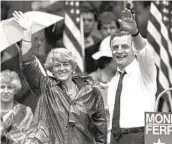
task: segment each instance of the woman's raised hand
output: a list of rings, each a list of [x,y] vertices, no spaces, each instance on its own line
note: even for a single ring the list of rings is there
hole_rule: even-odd
[[[20,11],[15,11],[12,13],[14,17],[14,19],[19,25],[21,27],[25,30],[31,30],[31,29],[33,22],[27,15],[25,15]]]

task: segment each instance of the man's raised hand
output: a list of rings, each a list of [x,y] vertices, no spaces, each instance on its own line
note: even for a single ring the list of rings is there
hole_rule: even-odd
[[[129,32],[131,35],[136,34],[138,32],[137,25],[137,24],[135,20],[135,14],[132,14],[130,10],[126,8],[126,9],[122,11],[122,19],[119,19],[118,21],[120,25],[120,28],[121,30]]]

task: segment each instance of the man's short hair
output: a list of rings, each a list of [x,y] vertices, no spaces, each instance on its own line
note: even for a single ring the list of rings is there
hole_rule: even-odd
[[[119,32],[112,34],[110,38],[110,47],[112,47],[112,42],[115,37],[129,36],[131,36],[128,32],[124,31],[119,31]]]
[[[84,1],[82,1],[80,5],[80,9],[81,13],[86,13],[90,12],[94,14],[94,18],[96,22],[98,18],[98,10],[94,5],[92,2]]]
[[[103,24],[108,24],[112,22],[113,20],[116,24],[117,26],[117,19],[114,13],[110,12],[104,12],[99,16],[98,21],[98,25],[97,26],[99,31],[101,29]]]

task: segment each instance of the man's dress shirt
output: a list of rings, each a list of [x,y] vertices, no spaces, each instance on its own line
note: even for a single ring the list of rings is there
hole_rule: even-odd
[[[136,59],[125,68],[126,74],[123,80],[123,87],[121,95],[120,114],[120,118],[119,125],[120,123],[120,128],[128,128],[139,127],[144,126],[144,112],[149,112],[154,111],[155,99],[155,94],[157,89],[156,78],[156,69],[154,61],[153,53],[150,49],[147,45],[141,50],[137,50],[133,47],[136,57]],[[115,99],[116,91],[120,75],[118,71],[109,84],[108,93],[108,104],[110,115],[110,121],[108,129],[110,131],[112,127],[112,120],[115,101]]]

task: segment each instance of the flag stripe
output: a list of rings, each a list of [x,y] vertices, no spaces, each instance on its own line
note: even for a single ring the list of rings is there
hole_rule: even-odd
[[[165,75],[163,74],[161,70],[159,72],[159,80],[164,89],[166,89],[170,87],[169,82]]]
[[[80,23],[76,22],[76,20],[74,20],[72,14],[70,12],[66,13],[67,15],[69,17],[67,18],[68,22],[72,21],[73,22],[73,25],[79,29]],[[79,33],[81,32],[79,31]],[[68,19],[68,18],[70,18]]]
[[[159,33],[161,36],[160,36],[162,44],[166,48],[168,47],[168,43],[163,34],[159,31],[161,29],[161,26],[157,20],[157,19],[155,19],[155,17],[152,15],[152,18],[151,21],[152,23],[154,23],[152,24],[154,27],[156,27],[156,29]],[[172,58],[171,56],[169,50],[167,50],[167,53],[170,60],[169,64],[170,63],[170,67],[172,67]],[[149,31],[152,31],[150,28]],[[153,31],[152,34],[153,34]],[[153,24],[154,24],[154,25]]]
[[[157,30],[160,30],[161,29],[161,25],[160,24],[151,12],[151,23],[153,23]],[[149,28],[149,27],[148,26],[148,28]],[[152,34],[153,34],[153,33],[152,32]]]
[[[164,62],[161,60],[161,69],[163,69],[163,71],[162,71],[164,75],[166,75],[167,79],[169,80],[171,78],[169,77],[170,73],[168,72],[168,69]],[[166,75],[167,74],[167,75]],[[170,81],[169,81],[170,82]]]
[[[81,71],[84,72],[84,50],[83,37],[84,35],[82,34],[83,30],[82,20],[81,19],[79,7],[80,2],[76,1],[71,1],[73,2],[66,1],[65,4],[66,8],[65,9],[65,18],[64,23],[65,21],[65,27],[63,33],[63,42],[66,48],[72,51],[73,53],[76,57],[78,65]]]
[[[158,82],[166,88],[170,87],[169,86],[169,84],[168,80],[165,75],[161,68],[161,60],[159,56],[155,51],[154,47],[149,43],[150,44],[148,44],[150,48],[154,51],[155,61],[156,65],[158,68],[157,67],[158,73]],[[164,83],[165,81],[165,85]]]
[[[166,48],[168,47],[168,43],[164,37],[162,35],[162,45]],[[169,51],[167,50],[166,50],[169,58],[169,62],[171,69],[172,67],[172,58]]]
[[[149,37],[149,42],[151,43],[152,47],[152,49],[159,55],[160,55],[160,48],[158,44],[157,44],[155,39],[152,35],[151,32],[152,34],[152,29],[151,31],[150,27],[148,27],[147,37]],[[148,26],[150,22],[149,20],[148,24]],[[153,48],[154,46],[156,49]],[[158,56],[158,57],[159,57],[160,56]]]
[[[82,70],[80,71],[84,71],[83,59],[79,52],[76,50],[76,48],[70,40],[67,34],[65,32],[63,33],[64,37],[64,44],[67,44],[68,46],[69,48],[70,46],[70,49],[76,57],[76,60],[80,69]],[[67,47],[66,45],[64,46]]]
[[[172,47],[172,43],[170,39],[169,38],[168,31],[166,27],[162,21],[162,15],[155,5],[153,3],[151,6],[150,12],[151,10],[151,12],[155,18],[159,23],[161,25],[161,29],[160,30],[166,40],[167,40],[168,44],[168,49],[170,53],[171,58],[172,56],[172,50],[170,48]]]
[[[78,42],[79,44],[81,41],[81,32],[80,31],[71,18],[72,17],[68,17],[70,16],[66,13],[65,18],[66,27],[68,27],[68,29],[72,32],[74,33],[72,33],[75,38]]]
[[[73,44],[73,46],[74,44],[77,50],[80,54],[81,55],[82,55],[82,51],[80,43],[78,43],[78,40],[77,42],[73,34],[68,28],[67,25],[64,31],[66,34],[67,36],[68,34],[68,37]]]
[[[152,33],[152,34],[156,35],[156,40],[155,38],[157,45],[158,43],[158,45],[160,49],[160,54],[162,59],[163,57],[162,62],[164,62],[168,70],[168,74],[167,74],[171,83],[172,83],[172,70],[170,64],[170,60],[166,50],[162,45],[161,40],[161,36],[157,29],[155,27],[150,21],[149,24],[149,29],[151,29]]]
[[[163,2],[159,1],[157,2],[152,2],[150,8],[151,15],[150,16],[150,20],[148,21],[147,30],[147,36],[150,48],[155,51],[154,52],[155,57],[155,61],[157,68],[158,72],[157,79],[158,88],[157,95],[165,89],[167,89],[172,86],[172,40],[171,40],[169,35],[171,35],[169,30],[170,26],[170,14],[166,11],[170,11],[169,6],[169,2]],[[171,95],[170,93],[166,94],[168,95],[169,100],[171,100]]]

